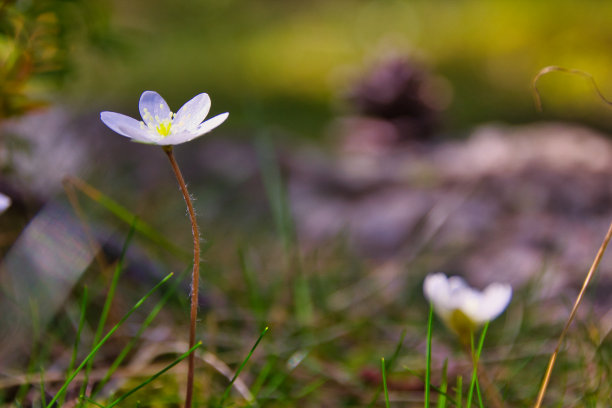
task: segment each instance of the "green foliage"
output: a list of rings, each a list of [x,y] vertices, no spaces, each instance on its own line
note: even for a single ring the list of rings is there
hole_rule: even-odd
[[[384,290],[374,292],[371,298],[362,298],[363,282],[375,282],[371,269],[358,266],[359,261],[338,247],[316,254],[300,254],[305,280],[317,302],[313,302],[313,318],[307,327],[297,321],[292,297],[272,279],[291,273],[291,265],[278,265],[278,254],[285,254],[284,244],[278,239],[247,245],[233,263],[211,252],[206,263],[206,288],[222,289],[222,300],[204,314],[202,326],[204,343],[199,355],[208,355],[198,364],[196,397],[201,406],[318,406],[328,403],[338,406],[392,405],[405,398],[416,402],[414,406],[423,406],[422,388],[405,391],[397,385],[410,379],[404,373],[412,373],[431,389],[430,403],[441,407],[459,407],[471,401],[478,406],[487,406],[487,395],[476,376],[477,361],[506,375],[492,378],[509,406],[530,406],[537,391],[538,379],[545,367],[546,357],[540,350],[560,328],[537,320],[536,313],[524,321],[517,336],[509,336],[503,321],[496,321],[487,332],[489,348],[484,346],[484,331],[474,349],[475,359],[464,356],[456,338],[442,328],[430,313],[422,296],[419,276],[404,281],[399,297],[387,300]],[[84,348],[90,356],[109,353],[110,359],[97,359],[92,370],[101,369],[107,373],[94,391],[81,399],[84,406],[109,406],[130,398],[127,403],[147,407],[173,406],[181,402],[180,361],[187,355],[173,354],[161,358],[161,368],[151,362],[151,369],[115,387],[111,395],[99,391],[124,375],[120,369],[129,366],[129,358],[145,343],[142,334],[154,320],[178,333],[184,328],[183,308],[167,302],[169,296],[176,296],[175,287],[166,292],[151,311],[141,316],[127,339],[114,343],[106,341],[104,347],[84,345],[94,337],[98,320],[88,319],[93,328],[84,323],[85,310],[96,306],[91,301],[100,298],[98,308],[104,310],[106,288],[89,284],[96,289],[94,295],[74,297],[81,312],[74,326],[75,341],[63,344],[74,355]],[[556,401],[606,401],[609,375],[607,342],[589,323],[571,337],[569,349],[560,358],[559,372],[553,377],[551,396]],[[62,388],[47,379],[48,372],[38,372],[45,360],[37,360],[31,367],[33,378],[40,378],[37,388],[68,402],[71,377],[83,381],[72,368]],[[124,303],[127,289],[123,272],[118,283],[110,279],[118,304]],[[510,307],[536,311],[543,305],[529,304],[527,294],[519,294]],[[273,329],[264,342],[259,343],[267,329],[262,332],[254,346],[244,339],[253,338],[262,322],[268,322]],[[61,346],[64,334],[47,335],[46,348]],[[253,401],[229,389],[228,382],[234,390],[238,382],[249,390]],[[339,290],[349,299],[362,299],[346,308],[339,307]],[[442,342],[455,352],[441,361],[438,353]],[[383,379],[375,356],[386,353]],[[222,263],[226,277],[211,274]],[[371,382],[362,376],[369,370],[373,370],[375,380]],[[85,357],[79,367],[85,367],[92,357]],[[419,262],[427,263],[430,256],[424,253]],[[500,348],[514,350],[511,354],[500,353]],[[464,388],[462,377],[472,375]],[[393,369],[398,362],[403,369]],[[110,216],[107,222],[117,222]]]
[[[99,49],[108,48],[112,43],[109,27],[110,14],[105,0],[3,0],[0,5],[0,119],[21,115],[46,104],[41,97],[47,87],[51,85],[62,85],[74,68],[74,50],[79,46],[95,46]]]
[[[298,4],[294,2],[232,0],[226,1],[186,1],[179,4],[138,0],[114,5],[114,23],[124,29],[131,52],[118,59],[104,59],[85,53],[80,60],[83,72],[71,90],[77,100],[90,102],[91,95],[119,104],[146,89],[155,89],[168,96],[171,106],[191,97],[198,88],[215,94],[215,104],[231,111],[233,126],[258,126],[253,121],[253,111],[266,126],[280,126],[293,135],[319,139],[339,106],[346,113],[343,96],[348,87],[380,58],[392,53],[406,54],[423,61],[435,72],[447,80],[452,100],[445,115],[450,130],[459,131],[481,122],[496,120],[519,123],[543,117],[535,109],[528,84],[541,67],[552,64],[578,68],[589,72],[599,79],[604,92],[611,88],[608,72],[612,59],[607,49],[612,36],[608,22],[612,14],[612,4],[595,0],[577,2],[568,0],[518,1],[509,0],[409,1],[363,1],[359,0],[319,1]],[[587,122],[610,129],[609,111],[600,106],[588,87],[578,80],[558,80],[552,77],[541,83],[545,94],[545,117]]]

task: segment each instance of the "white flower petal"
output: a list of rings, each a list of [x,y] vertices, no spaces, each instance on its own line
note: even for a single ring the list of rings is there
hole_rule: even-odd
[[[209,132],[220,125],[228,118],[229,114],[230,113],[226,112],[218,115],[212,118],[207,120],[200,125],[195,132],[197,137]]]
[[[425,296],[433,305],[436,312],[444,319],[451,313],[454,308],[452,301],[453,297],[452,297],[449,285],[449,281],[445,275],[441,273],[437,273],[432,275],[428,275],[425,279],[424,284],[424,292]]]
[[[210,97],[205,93],[201,93],[183,105],[177,114],[173,115],[164,99],[158,93],[151,91],[145,91],[140,98],[139,107],[144,123],[124,115],[112,112],[101,112],[101,119],[107,126],[116,132],[137,142],[164,146],[180,144],[194,139],[214,129],[226,120],[229,114],[225,113],[202,122],[210,109]]]
[[[183,130],[176,133],[172,133],[166,137],[161,139],[157,144],[162,145],[176,145],[190,141],[211,131],[225,121],[229,115],[229,113],[223,113],[203,122],[195,131]]]
[[[507,307],[512,296],[512,289],[510,285],[495,283],[490,285],[482,292],[469,287],[463,279],[459,277],[447,278],[442,272],[426,276],[424,283],[424,296],[433,304],[434,309],[447,324],[452,313],[458,310],[476,326],[492,320],[501,314]]]
[[[156,144],[161,145],[176,145],[184,143],[189,141],[197,137],[194,133],[184,130],[175,133],[173,132],[169,135],[160,139]]]
[[[144,122],[149,126],[153,128],[157,127],[157,124],[165,120],[171,120],[171,112],[166,102],[157,92],[151,91],[145,91],[141,96],[139,103],[139,110]]]
[[[481,316],[487,315],[489,311],[483,310],[483,297],[481,293],[470,288],[466,288],[456,297],[456,308],[462,311],[468,318],[476,323],[481,323]]]
[[[423,284],[424,295],[430,302],[434,302],[438,298],[442,292],[447,292],[448,285],[446,276],[440,272],[435,274],[431,274],[426,277]]]
[[[1,193],[0,194],[0,214],[4,212],[11,204],[11,198]]]
[[[472,316],[477,323],[483,323],[494,319],[500,315],[507,307],[512,297],[512,289],[510,285],[498,283],[493,283],[486,288],[481,295],[480,305],[477,311],[474,312]]]
[[[101,112],[100,117],[103,123],[112,130],[121,135],[132,139],[135,141],[143,143],[157,143],[151,132],[150,133],[147,128],[143,129],[140,122],[128,116],[119,113],[104,111],[106,112]]]
[[[182,106],[177,113],[173,121],[173,128],[177,128],[181,130],[193,130],[197,128],[207,116],[209,112],[211,104],[210,97],[205,93],[201,93],[193,98]]]

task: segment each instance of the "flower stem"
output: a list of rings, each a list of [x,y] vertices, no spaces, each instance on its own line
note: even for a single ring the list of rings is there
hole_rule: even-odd
[[[195,344],[195,335],[198,304],[199,272],[200,258],[200,240],[199,231],[194,210],[190,196],[178,165],[174,157],[172,146],[164,146],[163,149],[168,157],[187,206],[192,229],[194,252],[191,291],[191,307],[190,320],[189,349],[193,348]],[[190,353],[188,360],[188,368],[187,387],[185,401],[185,408],[191,408],[192,406],[194,375],[195,353]]]

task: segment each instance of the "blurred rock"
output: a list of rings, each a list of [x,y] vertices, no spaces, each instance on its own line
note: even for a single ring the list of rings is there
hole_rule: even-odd
[[[91,153],[93,149],[90,139],[84,135],[82,124],[78,123],[70,113],[60,108],[54,108],[33,113],[18,119],[4,122],[1,130],[3,142],[0,146],[0,165],[4,169],[3,176],[20,190],[39,196],[51,196],[62,189],[62,179],[67,174],[82,174],[91,163]]]
[[[454,274],[466,275],[474,284],[483,286],[492,281],[503,281],[522,286],[536,276],[545,277],[547,294],[552,295],[562,288],[579,286],[597,251],[612,218],[612,144],[604,135],[581,127],[562,124],[535,124],[518,127],[488,125],[477,129],[467,140],[429,144],[397,146],[393,149],[373,151],[341,151],[328,156],[311,152],[298,154],[291,164],[290,195],[299,234],[304,244],[315,245],[341,235],[346,236],[353,248],[366,256],[381,259],[412,256],[426,248],[436,254],[440,270]],[[612,268],[611,257],[604,257],[601,269]]]

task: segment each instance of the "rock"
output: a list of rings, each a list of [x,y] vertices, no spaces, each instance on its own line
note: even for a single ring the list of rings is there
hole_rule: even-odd
[[[334,155],[313,157],[313,153],[295,158],[291,163],[290,192],[293,211],[301,240],[312,245],[344,234],[354,249],[365,256],[380,259],[398,258],[419,251],[425,245],[436,254],[441,269],[448,273],[464,275],[474,284],[483,286],[492,281],[511,282],[515,287],[524,285],[538,275],[546,276],[547,288],[545,295],[556,294],[565,287],[579,287],[601,243],[612,217],[612,143],[603,135],[582,127],[556,123],[511,127],[488,125],[478,128],[466,140],[441,142],[434,144],[404,144],[376,150],[340,150]],[[601,269],[612,268],[611,257],[604,257]]]

